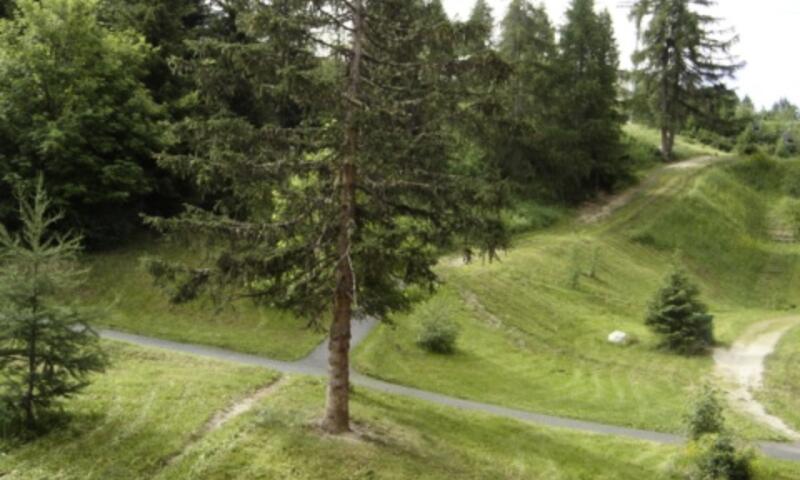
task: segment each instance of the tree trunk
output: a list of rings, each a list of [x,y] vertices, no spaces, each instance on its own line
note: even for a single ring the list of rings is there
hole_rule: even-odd
[[[327,392],[325,417],[321,428],[330,433],[337,434],[349,431],[349,350],[352,312],[356,288],[351,256],[352,234],[355,227],[356,200],[355,196],[356,168],[356,159],[359,147],[359,134],[356,115],[356,107],[359,91],[363,50],[364,22],[362,0],[354,0],[352,4],[351,11],[353,20],[352,39],[352,54],[350,59],[347,89],[348,100],[346,105],[344,153],[339,173],[340,179],[340,203],[339,236],[337,249],[338,259],[336,267],[333,317],[329,341],[329,380]]]
[[[38,333],[36,324],[34,320],[31,330],[30,342],[28,346],[28,350],[27,354],[28,360],[27,387],[26,393],[22,400],[22,405],[25,417],[25,425],[29,430],[33,430],[36,426],[36,420],[34,410],[34,404],[33,400],[35,388],[36,364],[37,350],[37,339]],[[34,309],[34,315],[36,314]]]
[[[668,162],[672,160],[673,153],[674,139],[674,132],[668,127],[665,126],[661,128],[661,150],[664,161]]]

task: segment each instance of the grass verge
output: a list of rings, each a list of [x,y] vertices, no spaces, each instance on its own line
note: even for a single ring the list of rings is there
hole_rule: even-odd
[[[86,263],[91,269],[89,281],[83,292],[83,300],[92,305],[108,307],[109,314],[100,322],[103,326],[171,340],[215,346],[285,360],[292,360],[304,357],[323,339],[323,333],[307,328],[306,322],[282,311],[241,301],[231,305],[218,306],[209,300],[200,300],[191,304],[175,305],[170,303],[165,293],[155,286],[150,276],[140,267],[140,258],[144,256],[160,256],[172,260],[191,259],[191,253],[175,245],[163,244],[150,239],[141,239],[127,247],[108,252],[89,255]]]

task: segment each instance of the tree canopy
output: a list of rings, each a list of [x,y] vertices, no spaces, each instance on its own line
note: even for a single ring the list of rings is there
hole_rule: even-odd
[[[194,208],[178,219],[153,219],[152,224],[169,231],[193,231],[219,241],[209,268],[193,269],[152,261],[151,272],[178,285],[176,300],[187,300],[218,286],[323,321],[326,312],[333,311],[330,333],[330,383],[324,428],[335,433],[348,429],[348,354],[351,320],[356,313],[379,316],[411,306],[411,286],[434,287],[436,280],[433,270],[441,246],[460,245],[469,256],[473,245],[491,256],[507,242],[498,214],[502,199],[489,177],[492,166],[467,164],[451,151],[454,117],[474,104],[463,97],[461,76],[481,71],[488,83],[499,81],[507,68],[491,55],[462,59],[456,53],[463,36],[456,26],[435,15],[436,4],[420,0],[302,2],[286,0],[256,5],[242,14],[251,42],[200,41],[195,44],[197,61],[192,63],[208,117],[184,120],[178,132],[192,147],[190,154],[165,156],[162,164],[193,178],[203,189],[229,189],[238,208],[232,209],[223,202],[208,210]],[[238,94],[246,94],[256,109],[239,109]]]
[[[739,38],[735,35],[721,40],[717,27],[719,20],[708,13],[707,9],[715,4],[715,0],[638,0],[633,4],[630,17],[635,21],[640,38],[640,46],[633,58],[636,68],[636,84],[639,89],[638,94],[644,96],[655,120],[662,133],[662,154],[666,160],[672,159],[675,135],[681,130],[690,114],[698,111],[698,100],[708,91],[704,88],[720,85],[743,65],[734,59],[730,50]]]
[[[8,219],[13,210],[13,201],[8,197],[14,185],[31,181],[41,172],[49,183],[54,204],[66,212],[65,223],[85,232],[90,241],[119,237],[136,223],[143,199],[153,188],[151,173],[155,167],[153,153],[161,148],[160,110],[141,80],[145,72],[144,65],[152,50],[141,38],[131,33],[105,29],[97,19],[98,3],[92,0],[19,0],[17,16],[0,22],[0,92],[0,179],[3,183],[0,217]]]

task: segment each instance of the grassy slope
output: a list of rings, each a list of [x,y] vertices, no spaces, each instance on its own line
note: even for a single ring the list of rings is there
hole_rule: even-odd
[[[790,426],[796,430],[800,430],[800,369],[797,368],[800,357],[800,328],[795,328],[782,339],[775,353],[768,358],[764,385],[764,389],[761,393],[760,398],[769,411],[779,416]]]
[[[67,404],[67,410],[74,417],[68,427],[22,447],[0,443],[0,475],[5,479],[74,479],[121,480],[150,478],[161,469],[163,462],[181,449],[213,414],[247,392],[275,380],[275,375],[267,371],[233,366],[186,356],[181,356],[108,343],[114,364],[105,374],[97,376],[86,392]]]
[[[305,327],[305,322],[290,315],[273,309],[255,306],[247,302],[240,302],[232,306],[218,307],[207,301],[178,306],[170,304],[165,294],[153,284],[152,278],[139,266],[141,256],[161,256],[174,260],[191,257],[177,246],[164,245],[148,239],[144,239],[126,248],[89,256],[87,264],[91,267],[90,280],[84,291],[84,300],[93,305],[110,305],[110,315],[100,322],[105,326],[167,339],[211,345],[281,359],[289,360],[303,357],[321,341],[322,334]]]
[[[322,340],[322,333],[304,328],[306,323],[278,310],[250,305],[244,302],[222,310],[206,302],[180,306],[170,305],[165,296],[139,266],[140,258],[146,256],[159,256],[172,260],[192,260],[192,253],[180,247],[160,244],[152,239],[142,238],[114,251],[90,255],[86,261],[91,270],[90,282],[85,289],[84,298],[88,303],[103,306],[110,305],[110,315],[99,323],[104,326],[173,340],[205,344],[287,360],[301,358]],[[507,215],[507,221],[515,232],[548,226],[566,214],[562,208],[535,204],[521,204]],[[653,150],[658,138],[655,131],[636,125],[627,125],[625,129],[629,152],[639,169],[649,169],[657,160],[657,152]],[[679,139],[675,151],[679,158],[712,153],[708,148]]]
[[[211,433],[203,433],[202,426],[215,413],[257,386],[275,380],[275,376],[268,371],[112,344],[116,365],[105,375],[98,377],[88,392],[67,405],[76,418],[68,429],[21,446],[1,444],[0,473],[7,480],[80,480],[289,479],[490,479],[578,479],[669,479],[670,465],[676,460],[676,448],[542,428],[480,414],[471,414],[360,389],[353,398],[353,414],[359,435],[336,439],[320,435],[313,425],[323,406],[324,382],[306,377],[293,377],[251,411]],[[759,479],[796,479],[800,468],[795,464],[758,460]]]
[[[636,124],[629,123],[625,125],[623,130],[626,135],[627,146],[630,155],[636,159],[638,163],[645,163],[648,158],[659,156],[660,134],[657,130]],[[681,136],[677,136],[673,153],[676,159],[680,160],[705,155],[717,156],[720,152],[711,147],[698,143],[692,141]]]
[[[712,372],[710,358],[683,358],[654,351],[654,339],[641,323],[648,302],[668,268],[676,250],[681,250],[681,259],[699,281],[716,317],[717,337],[730,343],[747,324],[778,314],[775,310],[796,304],[798,249],[775,245],[765,239],[765,222],[773,199],[781,195],[776,184],[750,185],[748,166],[716,167],[701,172],[665,170],[627,207],[601,226],[582,227],[569,223],[545,232],[520,238],[501,263],[458,266],[452,261],[443,262],[438,271],[448,282],[440,293],[408,315],[396,317],[394,326],[383,325],[356,353],[356,365],[361,371],[393,381],[465,397],[563,415],[660,430],[679,430],[688,394]],[[449,315],[463,327],[457,355],[446,357],[423,353],[414,343],[417,326],[425,315]],[[642,341],[626,349],[609,345],[604,338],[615,328],[633,333]],[[749,437],[770,435],[743,417],[733,414],[734,425]],[[569,286],[575,271],[582,273],[577,289]],[[596,270],[594,279],[585,273]]]

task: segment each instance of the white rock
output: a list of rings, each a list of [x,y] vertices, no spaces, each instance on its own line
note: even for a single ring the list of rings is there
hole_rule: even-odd
[[[608,335],[608,342],[619,345],[627,343],[629,338],[628,334],[622,331],[617,330],[613,332]]]

